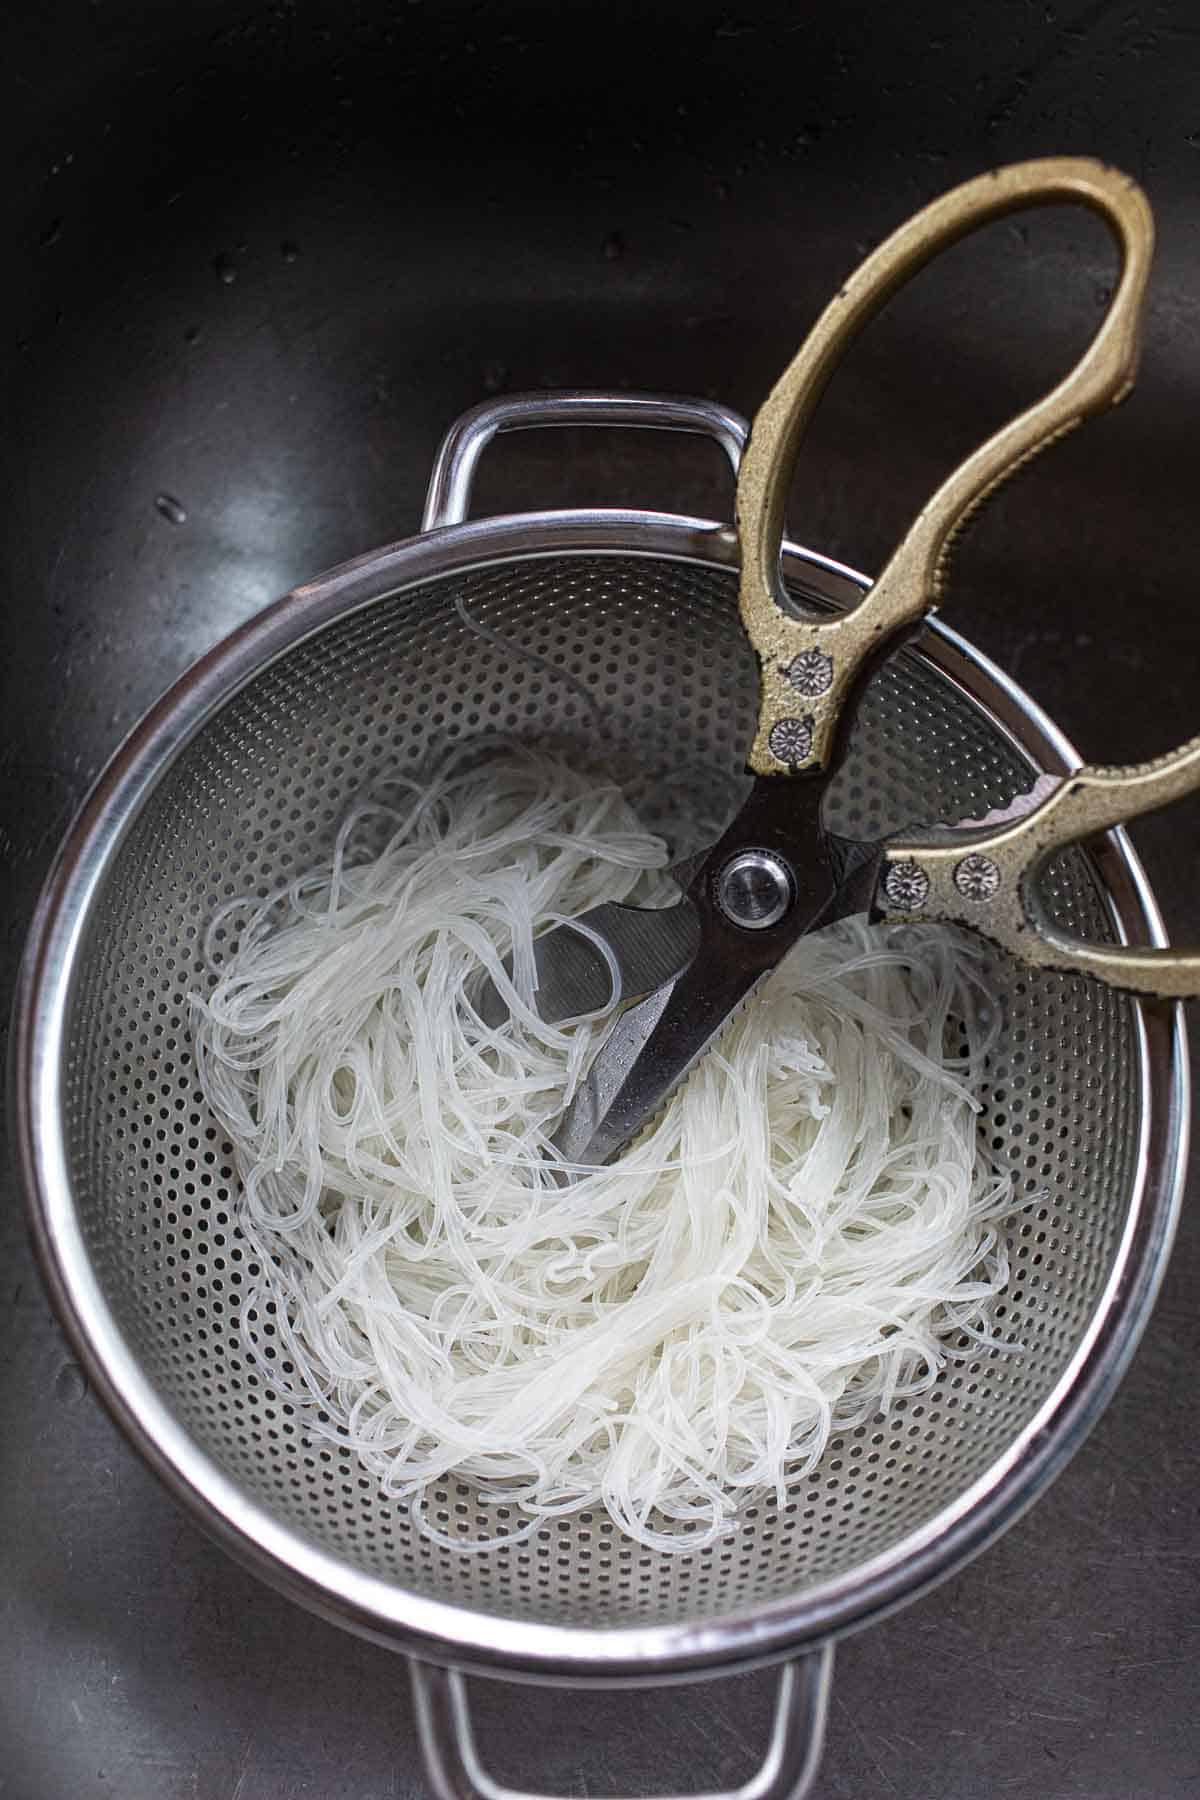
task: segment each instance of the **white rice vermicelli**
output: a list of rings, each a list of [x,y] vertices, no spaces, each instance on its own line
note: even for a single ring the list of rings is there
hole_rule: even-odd
[[[535,934],[604,900],[670,903],[665,844],[641,827],[620,791],[542,754],[508,751],[470,767],[460,762],[359,805],[343,824],[332,859],[265,898],[230,902],[209,927],[213,991],[193,998],[195,1051],[204,1092],[233,1143],[244,1194],[239,1221],[261,1264],[243,1326],[272,1383],[300,1401],[308,1429],[352,1446],[387,1494],[410,1502],[423,1531],[440,1536],[422,1508],[427,1485],[453,1472],[508,1509],[509,1539],[557,1514],[600,1505],[633,1539],[665,1549],[696,1549],[722,1533],[750,1496],[783,1492],[818,1461],[830,1435],[931,1386],[963,1335],[990,1343],[989,1306],[1009,1275],[996,1221],[1015,1206],[1011,1182],[980,1147],[974,1094],[997,1023],[970,940],[935,927],[869,928],[860,920],[803,940],[726,1029],[657,1118],[613,1165],[560,1184],[547,1161],[549,1138],[604,1032],[605,1015],[549,1027],[532,1007]],[[510,1019],[485,1027],[463,990],[482,963],[511,1001]]]

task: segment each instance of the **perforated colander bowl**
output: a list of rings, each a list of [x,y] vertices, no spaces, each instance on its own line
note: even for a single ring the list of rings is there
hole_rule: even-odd
[[[799,1794],[815,1761],[832,1636],[921,1589],[1007,1525],[1067,1459],[1112,1391],[1143,1325],[1167,1254],[1180,1182],[1187,1071],[1177,1013],[1071,978],[994,965],[1007,1025],[987,1078],[981,1127],[1032,1202],[1007,1221],[1013,1279],[997,1312],[1024,1354],[974,1353],[950,1365],[932,1392],[831,1441],[821,1466],[788,1493],[747,1507],[735,1537],[697,1552],[666,1556],[626,1541],[603,1515],[579,1514],[484,1554],[462,1554],[421,1536],[346,1451],[319,1440],[244,1353],[238,1310],[251,1255],[241,1239],[232,1153],[197,1089],[185,996],[208,981],[199,950],[206,921],[223,898],[273,884],[323,855],[348,804],[384,777],[425,764],[441,747],[502,730],[632,780],[669,827],[674,793],[699,770],[732,807],[756,716],[757,666],[737,621],[735,540],[729,528],[676,516],[610,511],[530,514],[435,530],[347,565],[281,600],[188,672],[121,748],[75,823],[39,906],[17,1003],[16,1119],[36,1238],[58,1306],[93,1381],[138,1447],[210,1530],[270,1581],[327,1616],[411,1653],[430,1774],[439,1793],[496,1792],[473,1755],[456,1667],[553,1679],[651,1679],[788,1657],[774,1739],[755,1794]],[[874,679],[834,799],[836,827],[866,834],[924,819],[977,815],[1078,759],[1023,694],[950,632],[936,626]],[[460,421],[438,459],[427,524],[463,518],[475,459],[494,430],[533,423],[621,422],[709,431],[736,460],[745,425],[705,403],[572,396],[499,402]],[[1154,906],[1129,845],[1117,834],[1055,863],[1049,880],[1058,921],[1096,938],[1162,943]],[[865,584],[847,569],[788,546],[783,573],[801,605],[847,603]],[[468,1485],[445,1481],[429,1507],[444,1533],[474,1534],[478,1502]]]

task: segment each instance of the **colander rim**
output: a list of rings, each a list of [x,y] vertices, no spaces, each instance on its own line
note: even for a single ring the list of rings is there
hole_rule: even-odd
[[[1187,1146],[1189,1075],[1181,1006],[1135,1001],[1141,1117],[1135,1189],[1109,1281],[1070,1364],[1032,1420],[963,1495],[886,1551],[805,1591],[695,1622],[607,1628],[507,1618],[418,1594],[356,1568],[253,1501],[186,1432],[139,1368],[95,1279],[78,1224],[62,1128],[61,1051],[75,962],[92,898],[148,794],[211,714],[264,668],[336,619],[438,577],[521,559],[583,554],[659,557],[724,569],[737,568],[737,540],[728,525],[674,514],[593,509],[519,514],[448,527],[375,550],[302,585],[234,631],[180,676],[111,757],[68,832],[38,901],[16,989],[10,1083],[15,1142],[33,1240],[53,1301],[92,1385],[133,1445],[210,1535],[262,1578],[304,1606],[363,1635],[432,1660],[513,1677],[610,1683],[722,1672],[776,1659],[877,1618],[955,1570],[1015,1521],[1065,1465],[1106,1406],[1137,1345],[1165,1267],[1179,1209]],[[1035,766],[1066,773],[1081,761],[1068,740],[1019,686],[950,628],[934,619],[918,652],[991,716]],[[1120,930],[1132,940],[1161,946],[1167,939],[1143,869],[1124,832],[1116,831],[1097,848],[1097,860]],[[850,601],[868,585],[867,578],[833,560],[789,543],[784,552],[784,576],[834,603]]]

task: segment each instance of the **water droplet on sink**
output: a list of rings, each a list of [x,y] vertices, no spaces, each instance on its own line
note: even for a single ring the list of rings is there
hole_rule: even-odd
[[[623,234],[618,231],[614,231],[605,238],[602,247],[602,252],[606,260],[617,260],[625,254],[626,244]]]
[[[154,505],[159,514],[169,522],[177,526],[181,525],[186,522],[187,516],[186,510],[177,498],[167,492],[161,492],[155,498]]]
[[[290,240],[284,240],[280,246],[280,252],[284,262],[293,263],[299,258],[300,252],[299,246]]]
[[[231,285],[237,280],[237,268],[231,257],[224,252],[213,259],[213,268],[220,281],[225,285]]]
[[[64,1404],[76,1404],[86,1397],[88,1390],[88,1384],[85,1374],[79,1365],[73,1361],[66,1361],[58,1372],[54,1381],[54,1390],[56,1398]]]

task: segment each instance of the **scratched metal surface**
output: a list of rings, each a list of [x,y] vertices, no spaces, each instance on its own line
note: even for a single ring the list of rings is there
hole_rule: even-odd
[[[816,14],[790,3],[424,4],[48,1],[7,7],[2,27],[17,155],[8,175],[0,700],[0,847],[6,992],[36,888],[69,811],[126,727],[193,655],[295,579],[414,526],[439,429],[483,393],[550,383],[705,391],[751,411],[808,319],[862,250],[922,198],[992,162],[1061,149],[1106,154],[1146,181],[1162,233],[1143,379],[1127,409],[1079,436],[993,506],[961,555],[949,609],[1094,755],[1134,758],[1182,739],[1199,722],[1195,390],[1200,337],[1199,48],[1194,8],[1180,4],[845,5]],[[418,1796],[422,1791],[403,1664],[302,1614],[231,1567],[145,1473],[82,1386],[31,1266],[11,1170],[0,1175],[0,1789],[5,1800]],[[821,1800],[1171,1800],[1200,1793],[1199,1216],[1191,1205],[1152,1328],[1116,1404],[1051,1495],[994,1550],[931,1597],[842,1648]],[[792,515],[802,538],[869,568],[952,459],[1067,358],[1095,320],[1110,275],[1097,231],[1048,219],[996,231],[925,279],[864,342],[826,407],[802,468]],[[693,1690],[580,1698],[480,1687],[479,1734],[499,1774],[570,1792],[714,1786],[744,1777],[766,1730],[770,1680],[755,1676]],[[726,511],[717,455],[600,438],[552,450],[532,437],[489,465],[480,500],[495,507],[598,498]],[[1173,930],[1196,936],[1199,814],[1194,807],[1137,834]]]

